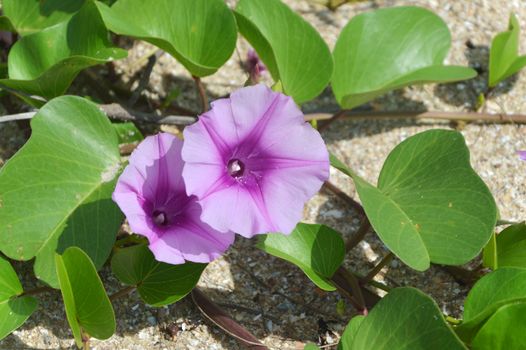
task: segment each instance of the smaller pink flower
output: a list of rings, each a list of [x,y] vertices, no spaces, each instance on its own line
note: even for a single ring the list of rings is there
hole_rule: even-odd
[[[517,152],[519,155],[520,159],[522,159],[522,160],[526,161],[526,151],[519,151]]]
[[[126,216],[133,232],[148,237],[149,247],[157,260],[172,264],[184,264],[185,260],[202,263],[209,262],[221,256],[234,240],[233,232],[221,233],[200,220],[201,210],[196,197],[187,195],[182,175],[183,162],[181,158],[181,150],[183,142],[172,135],[163,133],[145,138],[131,155],[129,163],[118,180],[112,199],[117,203]]]
[[[237,89],[229,98],[213,101],[211,110],[201,115],[197,123],[185,128],[184,132],[185,140],[181,156],[185,162],[183,175],[189,195],[195,195],[203,209],[202,220],[221,232],[232,231],[246,237],[269,232],[291,233],[302,217],[304,205],[320,188],[329,175],[329,154],[319,132],[303,120],[304,116],[291,97],[273,91],[263,84]]]

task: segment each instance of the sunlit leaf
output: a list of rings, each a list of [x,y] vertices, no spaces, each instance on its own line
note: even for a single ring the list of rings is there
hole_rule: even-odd
[[[522,349],[526,349],[526,337],[524,337],[524,331],[526,327],[526,303],[517,303],[503,306],[487,321],[477,334],[472,343],[472,349],[477,350],[497,350]]]
[[[88,253],[99,269],[109,255],[123,216],[111,197],[120,165],[120,158],[116,134],[107,118],[96,105],[79,97],[65,96],[53,100],[44,106],[31,121],[32,135],[28,142],[4,165],[0,172],[0,244],[2,252],[13,259],[28,260],[36,256],[35,271],[37,277],[54,287],[58,286],[54,265],[54,254],[63,252],[68,246],[79,246]]]
[[[100,339],[106,339],[112,336],[115,331],[116,326],[113,308],[101,281],[91,260],[82,250],[76,247],[70,247],[64,251],[62,255],[55,254],[55,261],[67,318],[78,346],[82,347],[82,334],[86,333],[95,338]]]
[[[327,85],[330,79],[333,67],[332,58],[326,44],[319,34],[312,26],[279,0],[240,0],[237,5],[235,13],[240,33],[250,42],[269,70],[275,81],[280,81],[283,86],[283,92],[293,97],[298,104],[316,97]]]
[[[466,263],[477,255],[488,242],[493,232],[497,217],[496,204],[488,188],[472,168],[470,164],[469,151],[461,134],[455,131],[443,130],[430,130],[411,137],[399,144],[389,155],[380,174],[377,188],[365,181],[332,156],[331,164],[353,178],[366,213],[374,229],[388,248],[407,264],[417,270],[426,270],[431,262],[441,264],[456,265]]]
[[[339,342],[338,346],[338,350],[343,350],[352,349],[352,344],[357,333],[361,325],[365,318],[365,316],[359,315],[355,315],[351,320],[346,327]]]
[[[397,288],[388,293],[372,310],[366,317],[359,321],[359,326],[350,347],[343,345],[342,350],[368,350],[372,349],[379,350],[440,350],[467,349],[447,324],[437,304],[428,296],[415,288]]]
[[[434,82],[449,82],[474,78],[477,73],[471,68],[456,66],[444,66],[443,62],[450,48],[451,38],[449,31],[443,20],[432,12],[423,8],[407,6],[380,9],[355,16],[343,29],[336,43],[333,54],[335,63],[332,81],[333,90],[337,100],[343,108],[353,108],[389,91],[410,85]]]
[[[79,11],[86,0],[44,0],[3,0],[3,5],[2,9],[4,13],[10,20],[15,30],[22,36],[43,30],[44,29],[59,23],[64,22],[71,18],[75,13]]]
[[[500,234],[496,235],[496,251],[498,263],[498,267],[521,267],[526,268],[526,223],[520,223],[522,224],[513,225],[503,230]]]
[[[519,44],[520,26],[517,18],[514,14],[510,14],[508,30],[495,36],[492,42],[490,51],[488,84],[491,88],[495,86],[501,81],[513,75],[526,66],[526,55],[519,56]]]
[[[345,246],[340,234],[336,231],[324,225],[299,223],[290,235],[284,235],[280,233],[274,233],[261,236],[257,246],[261,249],[270,254],[291,262],[297,266],[319,287],[325,290],[332,291],[336,289],[329,280],[340,266],[343,261],[345,253]]]
[[[9,262],[0,257],[0,340],[8,335],[24,323],[27,319],[35,310],[37,306],[37,300],[30,296],[19,296],[24,292],[16,273]]]
[[[126,51],[113,47],[108,38],[108,33],[97,9],[93,2],[89,0],[82,9],[68,20],[33,34],[25,36],[15,43],[9,53],[8,62],[8,71],[9,79],[0,79],[0,86],[19,91],[24,94],[34,95],[49,99],[64,94],[74,79],[81,70],[94,65],[121,58],[127,55]]]
[[[97,3],[106,24],[110,30],[118,34],[130,36],[147,41],[169,53],[180,62],[195,76],[206,76],[212,74],[230,58],[234,50],[237,36],[235,18],[223,0],[156,0],[118,0],[111,8],[101,3]]]
[[[464,340],[469,343],[484,325],[498,310],[507,305],[526,303],[526,269],[521,268],[503,267],[483,277],[477,282],[469,293],[464,305],[464,315],[463,322],[455,329],[457,333]],[[502,316],[507,317],[505,314],[509,312],[515,313],[515,311],[507,311]]]

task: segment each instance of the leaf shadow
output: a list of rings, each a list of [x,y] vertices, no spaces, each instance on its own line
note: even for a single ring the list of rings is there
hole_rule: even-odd
[[[478,75],[474,78],[469,80],[459,82],[444,84],[438,84],[434,90],[434,94],[445,103],[458,107],[462,106],[470,110],[476,110],[478,103],[479,95],[488,93],[489,56],[489,47],[486,45],[475,45],[468,40],[466,43],[464,54],[468,61],[468,65],[477,71]],[[491,92],[488,99],[494,99],[494,98],[507,93],[514,87],[518,79],[518,74],[515,74],[499,83]]]
[[[322,135],[327,143],[334,142],[341,140],[349,140],[383,133],[395,129],[411,126],[433,124],[425,121],[407,118],[402,119],[372,118],[358,118],[354,119],[348,119],[331,122],[328,128],[322,131]],[[427,109],[424,103],[420,101],[414,100],[406,96],[406,89],[412,89],[412,87],[408,87],[404,89],[394,90],[352,110],[357,112],[390,111],[400,111],[425,112]],[[327,88],[315,99],[301,106],[304,113],[334,113],[339,112],[340,108],[334,97],[330,88]]]

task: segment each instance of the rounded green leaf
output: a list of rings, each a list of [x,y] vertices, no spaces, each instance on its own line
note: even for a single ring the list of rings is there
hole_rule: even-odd
[[[7,336],[14,330],[23,324],[26,320],[35,310],[37,306],[37,301],[35,298],[28,296],[16,297],[24,292],[16,273],[8,261],[0,257],[0,340]]]
[[[153,255],[146,245],[136,245],[130,247],[119,249],[114,254],[111,262],[112,270],[119,280],[125,284],[136,285],[142,299],[147,303],[153,306],[162,306],[171,304],[181,299],[189,293],[194,288],[207,264],[201,264],[189,262],[179,265],[172,265],[165,263],[156,261]]]
[[[365,316],[359,315],[355,315],[350,321],[346,327],[339,342],[338,346],[338,350],[343,350],[352,349],[352,343],[361,325],[365,318]]]
[[[377,188],[369,184],[347,168],[347,174],[352,176],[366,213],[374,229],[388,248],[407,264],[417,270],[426,270],[431,262],[440,264],[459,265],[467,262],[479,254],[492,235],[497,218],[496,204],[488,188],[471,167],[469,157],[469,151],[461,134],[455,131],[443,130],[430,130],[411,137],[399,144],[389,155],[380,174]],[[331,162],[338,168],[346,168],[341,164],[335,164],[335,158]]]
[[[343,262],[345,251],[345,246],[340,234],[336,231],[324,225],[314,224],[299,223],[290,235],[284,235],[280,233],[273,233],[261,236],[257,246],[264,251],[270,254],[288,261],[296,265],[320,288],[329,291],[337,290],[330,281],[330,279]]]
[[[526,268],[526,223],[520,223],[522,224],[513,225],[507,228],[497,235],[496,236],[496,243],[497,265],[499,267],[521,267]]]
[[[451,41],[449,30],[443,20],[432,12],[423,8],[409,6],[380,9],[355,16],[343,29],[338,39],[333,52],[335,66],[332,81],[333,90],[337,100],[343,108],[353,108],[389,91],[410,85],[434,82],[448,82],[469,79],[476,76],[476,72],[470,68],[454,66],[444,66],[443,62],[449,50]]]
[[[81,10],[68,20],[33,34],[25,36],[15,43],[9,54],[8,61],[8,69],[9,79],[0,79],[0,86],[20,91],[26,94],[39,96],[48,99],[64,94],[78,73],[85,68],[112,60],[126,57],[126,51],[113,47],[108,38],[108,34],[101,17],[94,3],[90,1],[83,6]]]
[[[4,13],[9,19],[16,31],[23,36],[32,33],[37,32],[54,25],[68,20],[75,13],[80,9],[86,0],[48,0],[44,1],[36,0],[3,0],[3,5],[2,9]]]
[[[524,337],[524,331],[526,328],[526,303],[520,303],[502,306],[484,325],[473,340],[472,347],[473,350],[497,350],[520,349],[526,349],[526,337]]]
[[[82,347],[82,334],[86,333],[98,339],[106,339],[112,336],[115,331],[116,326],[113,308],[102,283],[90,258],[79,247],[70,247],[64,251],[62,255],[55,254],[55,261],[67,318],[78,346]]]
[[[6,300],[14,296],[21,294],[23,290],[17,275],[9,262],[1,257],[0,258],[0,301]]]
[[[526,269],[519,268],[505,267],[497,270],[483,277],[477,282],[469,293],[465,301],[464,308],[464,318],[462,324],[456,328],[456,332],[463,339],[468,342],[475,336],[477,332],[492,315],[503,306],[526,302]]]
[[[17,297],[17,298],[0,301],[0,340],[4,338],[23,324],[36,309],[38,305],[38,303],[36,299],[30,296]]]
[[[510,14],[508,30],[495,36],[491,44],[489,62],[489,71],[488,84],[491,88],[495,86],[501,81],[516,73],[521,69],[526,66],[526,55],[522,56],[518,56],[519,50],[519,44],[520,26],[517,18],[514,14]]]
[[[111,8],[101,3],[97,3],[106,24],[110,30],[118,34],[130,36],[147,41],[169,53],[184,65],[193,75],[202,77],[213,74],[229,59],[235,47],[237,34],[235,19],[232,13],[222,0],[156,0],[118,0]]]
[[[332,58],[326,44],[319,34],[312,26],[279,0],[240,0],[235,11],[239,31],[250,43],[254,47],[276,81],[281,81],[285,93],[293,97],[298,104],[318,96],[327,85],[330,79],[333,67]]]
[[[36,256],[35,271],[37,277],[54,287],[58,286],[54,261],[55,251],[60,253],[70,246],[79,246],[87,252],[100,269],[109,255],[122,219],[122,214],[111,198],[120,165],[120,159],[117,136],[108,119],[95,104],[79,97],[65,96],[53,100],[45,105],[31,121],[32,135],[28,142],[5,164],[0,173],[0,250],[9,257],[19,260],[29,260]]]
[[[371,349],[380,350],[389,350],[393,349],[402,350],[440,350],[467,349],[446,323],[438,306],[431,298],[417,289],[404,287],[394,289],[378,303],[366,317],[361,321],[350,347],[343,347],[344,350],[367,350]]]

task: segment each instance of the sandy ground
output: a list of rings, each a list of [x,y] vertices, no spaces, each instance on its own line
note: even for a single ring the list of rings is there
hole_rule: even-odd
[[[335,343],[353,312],[349,304],[343,313],[337,313],[336,305],[341,298],[337,293],[325,293],[315,288],[300,270],[289,264],[258,251],[250,240],[239,238],[225,256],[209,265],[199,283],[199,287],[272,349],[301,349],[307,341],[317,341],[320,334],[330,343]],[[506,28],[508,15],[513,11],[518,15],[523,31],[526,31],[526,7],[522,0],[432,1],[367,1],[341,7],[334,13],[305,1],[285,1],[317,28],[332,48],[340,30],[353,15],[375,8],[399,5],[419,5],[433,10],[445,20],[452,33],[452,48],[447,61],[452,64],[470,65],[484,70],[487,66],[488,46],[494,34]],[[242,348],[235,340],[203,319],[189,299],[161,309],[146,307],[135,293],[128,298],[116,301],[117,333],[105,342],[93,341],[93,349],[237,349]],[[526,206],[526,191],[523,180],[526,169],[526,163],[519,161],[515,151],[526,148],[526,127],[517,125],[469,124],[460,127],[470,149],[472,164],[491,189],[497,201],[502,219],[523,220]],[[431,128],[450,128],[451,124],[429,121],[391,120],[336,121],[323,135],[330,149],[366,179],[375,182],[383,162],[390,150],[405,138]],[[391,93],[372,102],[372,106],[380,110],[468,111],[474,107],[478,94],[485,89],[487,74],[483,73],[479,78],[455,84],[418,86]],[[0,349],[42,349],[75,348],[66,320],[60,296],[58,292],[42,296],[40,309],[19,329],[0,343]],[[377,277],[391,286],[412,285],[433,296],[447,315],[460,316],[467,289],[437,266],[423,273],[412,271],[396,259]],[[169,56],[163,54],[155,68],[150,87],[152,98],[162,97],[177,86],[182,92],[176,102],[196,110],[199,106],[190,76]],[[327,224],[341,231],[346,239],[351,237],[359,222],[356,213],[333,195],[320,193],[311,200],[305,210],[305,221]],[[240,38],[238,49],[227,64],[213,76],[204,79],[210,99],[214,99],[242,86],[246,78],[240,66],[240,58],[246,53],[247,44]],[[526,72],[503,83],[487,105],[488,112],[526,113]],[[381,243],[372,233],[346,257],[345,264],[348,268],[365,273],[387,252]],[[21,144],[20,131],[15,124],[0,125],[0,161],[5,161]],[[136,63],[151,47],[141,44],[134,46],[128,59],[118,63],[119,71],[128,76],[142,67]],[[305,112],[337,110],[337,105],[327,90],[320,97],[304,106]],[[331,180],[356,199],[355,190],[350,180],[336,172],[331,172]],[[110,293],[122,288],[105,267],[101,273]],[[31,268],[17,266],[25,284],[30,287]],[[526,52],[526,33],[521,38],[522,51]],[[466,46],[468,39],[474,45],[471,49]]]

